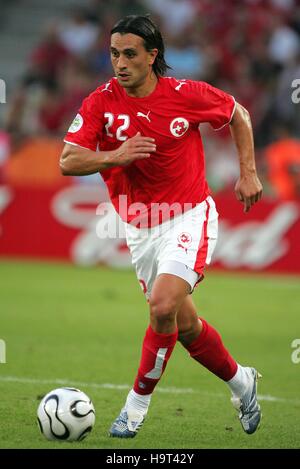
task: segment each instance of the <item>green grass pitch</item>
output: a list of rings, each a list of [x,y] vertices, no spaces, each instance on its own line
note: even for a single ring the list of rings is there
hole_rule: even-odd
[[[290,277],[219,273],[208,269],[205,280],[196,290],[193,296],[200,314],[219,330],[226,345],[237,360],[242,364],[255,366],[264,375],[258,386],[263,414],[261,429],[253,435],[244,434],[230,401],[230,394],[226,385],[190,358],[185,350],[178,343],[153,397],[147,419],[139,435],[134,440],[116,440],[108,437],[108,428],[122,406],[137,369],[143,335],[148,323],[147,304],[132,271],[114,271],[103,268],[83,269],[66,264],[2,262],[0,266],[0,338],[6,342],[6,363],[0,364],[0,448],[104,448],[108,449],[135,448],[300,448],[300,365],[292,362],[292,341],[300,336],[300,283],[298,277]],[[96,408],[96,424],[88,438],[80,443],[48,442],[39,432],[36,421],[36,412],[41,396],[53,389],[64,385],[72,385],[80,388],[90,396]]]

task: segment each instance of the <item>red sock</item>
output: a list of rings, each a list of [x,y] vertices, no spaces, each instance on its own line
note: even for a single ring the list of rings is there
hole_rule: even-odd
[[[136,393],[144,395],[152,393],[161,376],[162,375],[176,343],[178,334],[178,331],[171,334],[161,334],[157,333],[149,326],[145,335],[142,348],[142,354],[139,368],[133,388]]]
[[[223,380],[228,381],[236,374],[237,368],[237,364],[224,346],[221,337],[217,331],[203,319],[200,317],[203,328],[200,334],[192,343],[185,347],[190,352],[190,356],[200,363],[210,371]]]

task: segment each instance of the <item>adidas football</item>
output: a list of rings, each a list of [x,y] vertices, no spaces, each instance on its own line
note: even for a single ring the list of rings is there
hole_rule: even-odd
[[[91,399],[83,392],[75,388],[67,388],[59,388],[52,391],[45,395],[38,407],[37,416],[40,429],[45,438],[49,440],[74,441],[79,441],[84,439],[91,431],[95,422],[95,410]]]

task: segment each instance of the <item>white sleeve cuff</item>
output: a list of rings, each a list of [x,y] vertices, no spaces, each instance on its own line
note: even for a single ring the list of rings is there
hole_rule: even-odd
[[[64,139],[64,142],[71,145],[82,148],[87,150],[94,151],[98,151],[96,150],[91,150],[90,148],[82,146],[73,142],[68,141]]]
[[[222,129],[231,122],[236,108],[236,101],[234,97],[232,96],[234,103],[233,109],[230,117],[229,121],[224,124],[220,127],[216,129],[212,129],[215,131],[218,131]]]

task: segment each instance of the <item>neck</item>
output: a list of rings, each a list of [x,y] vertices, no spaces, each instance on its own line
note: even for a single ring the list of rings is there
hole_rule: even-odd
[[[135,97],[145,97],[151,94],[154,90],[157,84],[158,80],[157,76],[153,73],[151,73],[151,75],[147,77],[147,78],[144,83],[138,86],[130,88],[130,87],[126,88],[125,90],[128,96]]]

